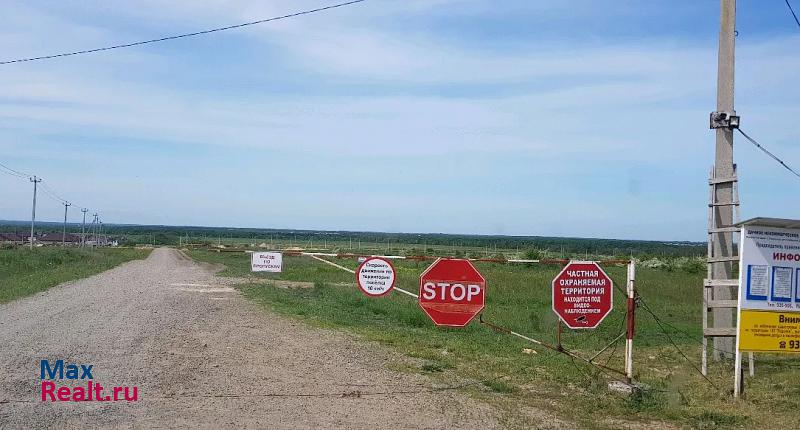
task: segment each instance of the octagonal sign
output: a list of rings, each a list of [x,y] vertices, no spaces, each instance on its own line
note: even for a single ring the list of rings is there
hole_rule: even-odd
[[[566,326],[572,329],[595,329],[611,311],[613,307],[613,282],[596,262],[569,262],[569,264],[552,280],[552,308]]]
[[[484,308],[486,281],[469,260],[439,258],[420,276],[419,302],[420,306],[436,325],[458,327],[462,327],[466,325]]]

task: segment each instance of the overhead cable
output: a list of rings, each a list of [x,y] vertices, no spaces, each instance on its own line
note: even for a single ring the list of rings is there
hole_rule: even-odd
[[[128,43],[97,48],[80,50],[49,55],[30,57],[4,61],[0,61],[0,65],[6,65],[16,63],[28,62],[72,56],[93,53],[137,46],[203,35],[245,27],[275,21],[311,14],[364,2],[365,0],[353,0],[347,2],[306,10],[279,16],[222,27],[187,33]]]
[[[754,145],[763,152],[772,158],[782,166],[796,176],[800,177],[800,174],[789,166],[782,160],[773,154],[752,138],[743,131],[737,128],[737,129],[748,141]]]

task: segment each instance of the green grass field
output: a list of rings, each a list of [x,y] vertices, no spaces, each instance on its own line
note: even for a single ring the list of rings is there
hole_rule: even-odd
[[[126,248],[103,248],[92,251],[86,249],[51,247],[36,248],[32,250],[25,247],[11,249],[0,249],[0,304],[22,297],[28,296],[47,289],[67,281],[83,278],[109,269],[129,260],[145,258],[149,254],[149,250]]]
[[[283,314],[303,319],[315,326],[346,330],[364,338],[387,345],[421,361],[420,367],[396,370],[429,374],[436,382],[447,383],[462,377],[481,382],[487,390],[464,389],[505,411],[510,427],[534,427],[513,411],[526,405],[554,411],[587,427],[618,428],[621,420],[639,422],[667,421],[689,428],[794,428],[800,425],[800,362],[777,356],[758,356],[756,379],[747,378],[746,399],[734,403],[729,396],[732,386],[732,365],[715,363],[710,370],[709,383],[693,367],[699,366],[701,322],[699,298],[703,274],[641,268],[637,270],[637,286],[642,297],[663,322],[667,335],[651,316],[641,309],[637,315],[636,378],[652,388],[639,396],[628,397],[608,392],[607,381],[618,377],[517,338],[497,333],[475,321],[463,329],[436,328],[411,297],[397,293],[380,298],[366,298],[356,289],[352,274],[306,257],[284,257],[284,273],[250,275],[247,253],[220,253],[196,250],[188,253],[197,260],[224,264],[228,268],[220,275],[314,282],[315,288],[282,289],[254,283],[240,287],[246,297]],[[542,341],[555,343],[557,320],[550,306],[550,282],[561,268],[554,266],[517,266],[488,263],[476,265],[488,281],[485,319]],[[615,309],[597,331],[563,333],[563,345],[590,357],[623,331],[624,297],[615,290]],[[396,261],[399,288],[417,290],[418,277],[430,262]],[[622,343],[601,355],[598,361],[622,370]],[[624,288],[625,270],[622,266],[605,268],[618,286]],[[344,259],[335,262],[355,270],[357,261]],[[694,363],[687,362],[672,342]],[[524,353],[523,348],[533,348],[537,354]]]

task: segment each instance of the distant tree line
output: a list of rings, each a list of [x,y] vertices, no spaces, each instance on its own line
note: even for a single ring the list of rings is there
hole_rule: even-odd
[[[706,255],[706,244],[702,242],[673,242],[583,238],[565,238],[553,237],[435,234],[294,230],[240,228],[119,225],[105,225],[107,233],[123,238],[128,237],[144,243],[153,243],[157,245],[176,245],[182,241],[180,237],[188,238],[191,243],[204,242],[208,244],[224,243],[232,241],[243,243],[268,243],[272,242],[293,243],[302,247],[311,244],[322,247],[323,243],[337,244],[339,248],[350,248],[350,243],[359,244],[364,248],[391,249],[403,249],[407,252],[413,248],[416,252],[427,253],[449,249],[453,252],[467,257],[471,253],[479,253],[483,256],[512,251],[520,255],[554,258],[562,256],[568,258],[583,255],[599,255],[623,257],[689,257]]]

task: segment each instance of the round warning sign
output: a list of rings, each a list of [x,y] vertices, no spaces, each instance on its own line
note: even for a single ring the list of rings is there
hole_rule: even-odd
[[[374,297],[382,296],[388,293],[393,289],[396,279],[394,267],[389,260],[378,257],[370,257],[361,263],[356,272],[357,284],[364,294]]]

